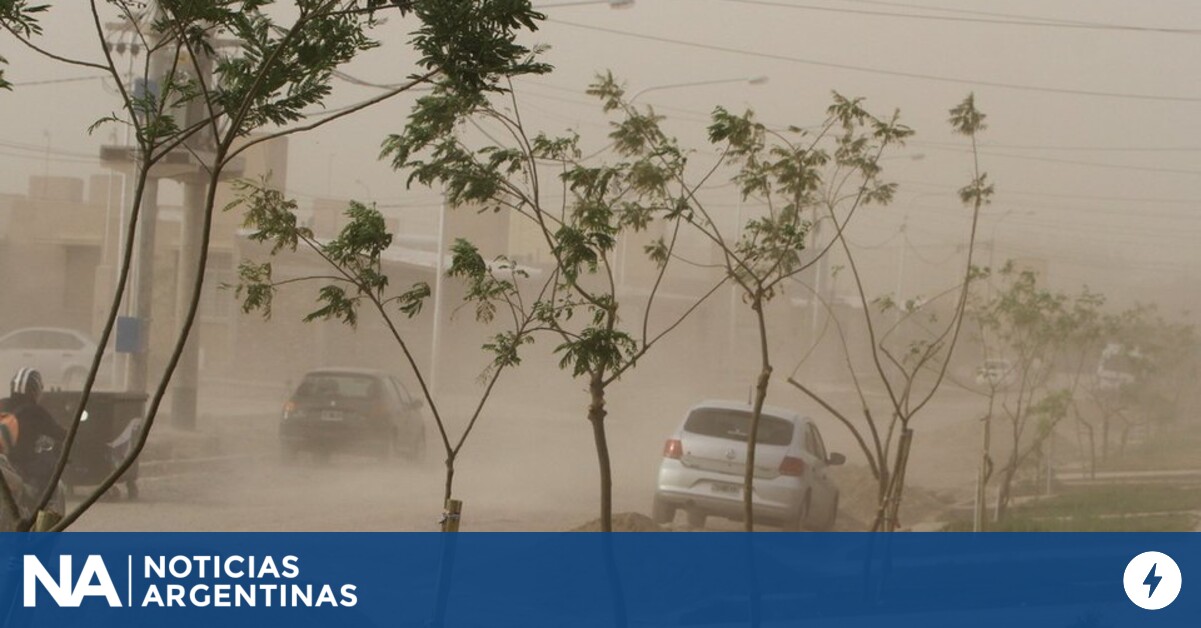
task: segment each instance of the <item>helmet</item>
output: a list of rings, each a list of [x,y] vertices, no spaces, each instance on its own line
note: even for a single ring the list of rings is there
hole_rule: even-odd
[[[42,376],[36,369],[25,367],[18,370],[11,381],[11,385],[10,390],[12,395],[21,395],[35,397],[39,395],[44,388]]]

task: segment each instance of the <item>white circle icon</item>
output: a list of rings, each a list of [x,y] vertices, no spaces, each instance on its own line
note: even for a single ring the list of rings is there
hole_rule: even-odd
[[[1182,575],[1177,563],[1169,556],[1159,552],[1151,551],[1140,554],[1132,559],[1126,567],[1123,578],[1123,582],[1126,594],[1135,605],[1147,610],[1157,610],[1165,608],[1175,600],[1180,592],[1182,584]]]

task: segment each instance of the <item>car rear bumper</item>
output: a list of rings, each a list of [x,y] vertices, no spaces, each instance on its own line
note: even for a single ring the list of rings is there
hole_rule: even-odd
[[[670,465],[666,464],[661,468],[656,498],[669,505],[738,520],[743,519],[744,507],[741,489],[742,477],[688,468],[673,461]],[[775,478],[759,478],[755,479],[752,506],[755,517],[781,522],[789,522],[798,516],[803,492],[799,478],[782,476]]]
[[[284,445],[307,450],[315,449],[334,450],[374,449],[388,443],[391,437],[385,430],[375,426],[356,425],[345,423],[324,423],[316,421],[292,420],[281,423],[280,438]]]

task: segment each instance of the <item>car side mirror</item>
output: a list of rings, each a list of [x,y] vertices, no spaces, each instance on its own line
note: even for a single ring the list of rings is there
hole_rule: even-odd
[[[844,455],[840,453],[835,452],[830,454],[826,463],[832,466],[836,466],[844,464],[847,461]]]

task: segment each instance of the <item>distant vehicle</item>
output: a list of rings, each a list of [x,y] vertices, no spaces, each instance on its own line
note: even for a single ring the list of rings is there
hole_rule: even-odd
[[[1135,374],[1142,356],[1138,348],[1129,348],[1119,343],[1107,343],[1101,355],[1096,372],[1098,388],[1104,390],[1117,390],[1123,387],[1134,383],[1136,379]]]
[[[976,369],[975,381],[980,386],[992,388],[1005,388],[1013,383],[1014,375],[1014,365],[1007,359],[988,359]]]
[[[18,329],[0,337],[0,378],[6,381],[21,367],[32,367],[40,372],[48,389],[56,388],[78,390],[82,388],[97,349],[96,342],[78,330],[45,327]],[[108,363],[106,359],[102,361],[102,372],[97,381],[101,384],[107,383],[106,375]]]
[[[681,425],[666,442],[653,504],[653,519],[659,523],[671,523],[678,509],[684,510],[692,527],[703,527],[707,516],[714,515],[743,520],[743,478],[746,466],[746,444],[749,438],[752,408],[749,404],[729,401],[706,401],[690,409]],[[756,520],[792,530],[803,529],[832,530],[837,517],[839,491],[827,474],[827,467],[843,464],[846,458],[840,453],[827,454],[820,432],[812,421],[786,409],[764,407],[757,435],[753,511]]]
[[[414,399],[397,380],[385,372],[368,369],[326,368],[306,373],[283,409],[280,430],[284,459],[291,459],[301,452],[310,452],[318,459],[326,459],[335,452],[364,453],[384,458],[400,455],[410,459],[424,458],[426,443],[426,434],[421,412],[422,402]]]

